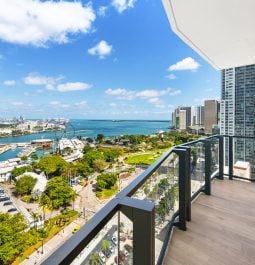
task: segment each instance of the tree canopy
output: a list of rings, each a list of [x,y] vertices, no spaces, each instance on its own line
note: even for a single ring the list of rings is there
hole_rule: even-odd
[[[65,172],[66,172],[68,168],[68,164],[62,157],[57,155],[52,155],[54,156],[42,157],[40,160],[37,164],[37,167],[41,169],[43,171],[49,176],[51,177],[53,176],[57,176],[61,175]]]
[[[20,213],[13,215],[6,213],[0,213],[0,264],[10,264],[15,258],[18,255],[28,247],[36,242],[36,235],[34,235],[32,231],[24,232],[26,225],[24,218]]]
[[[33,171],[32,167],[28,166],[22,166],[24,167],[15,168],[11,171],[12,175],[17,176],[24,174],[26,172],[33,172]]]
[[[93,170],[89,165],[87,161],[83,160],[82,162],[80,161],[75,164],[74,168],[78,173],[79,174],[84,177],[87,177],[91,172],[92,174]]]
[[[49,198],[51,200],[52,206],[53,208],[57,209],[62,206],[67,206],[73,199],[75,195],[75,193],[71,187],[70,187],[66,178],[62,177],[55,177],[50,180],[49,180],[47,184],[45,193]]]
[[[117,175],[114,173],[105,173],[107,174],[102,174],[97,177],[97,181],[96,188],[98,191],[102,191],[104,189],[110,189],[116,185],[117,179]]]
[[[37,180],[30,176],[25,176],[27,175],[20,177],[16,182],[15,188],[14,190],[17,195],[20,195],[31,194],[31,190],[32,191],[35,184]]]

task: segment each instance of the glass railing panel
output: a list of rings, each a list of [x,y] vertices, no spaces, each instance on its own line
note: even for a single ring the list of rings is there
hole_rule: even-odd
[[[215,137],[215,138],[210,139],[211,147],[211,171],[212,175],[219,170],[219,139]]]
[[[229,173],[229,139],[228,137],[224,137],[224,174],[228,175]]]
[[[188,146],[191,148],[191,163],[190,167],[191,173],[191,196],[195,193],[204,185],[205,181],[205,146],[203,142],[199,142]]]
[[[155,203],[156,210],[155,219],[155,261],[157,262],[159,256],[170,225],[172,221],[175,212],[177,212],[179,204],[179,195],[178,190],[179,176],[179,159],[177,155],[172,153],[160,166],[147,180],[136,192],[132,197],[141,200],[146,200],[151,201]]]
[[[119,264],[132,265],[133,263],[133,222],[123,214],[120,211],[119,216],[119,257],[118,255],[119,260]],[[116,255],[114,262],[116,262],[117,258],[117,256]],[[109,264],[115,264],[113,263],[106,263]]]
[[[250,179],[255,179],[255,139],[245,138],[234,138],[233,141],[233,175],[236,176],[245,178]]]
[[[93,264],[98,265],[104,264],[108,265],[115,264],[133,264],[133,223],[125,216],[121,213],[117,212],[110,220],[90,242],[81,252],[72,263],[74,265],[89,265]]]

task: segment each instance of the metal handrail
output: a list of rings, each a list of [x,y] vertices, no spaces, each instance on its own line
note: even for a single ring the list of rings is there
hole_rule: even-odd
[[[184,190],[186,194],[179,194],[179,196],[184,196],[182,199],[183,205],[178,204],[180,208],[174,213],[169,223],[169,229],[159,257],[158,264],[161,264],[164,257],[164,253],[167,247],[167,241],[169,240],[174,223],[177,215],[180,219],[183,214],[182,224],[179,220],[180,228],[186,229],[185,222],[191,217],[186,215],[190,208],[189,204],[200,192],[204,192],[209,195],[210,193],[210,182],[218,173],[218,178],[223,179],[223,175],[224,157],[223,153],[224,143],[224,138],[240,138],[255,139],[254,137],[231,136],[225,135],[216,135],[196,140],[173,147],[165,153],[155,162],[125,188],[121,191],[99,211],[90,219],[88,223],[84,226],[51,255],[47,260],[42,263],[43,265],[60,264],[69,264],[89,243],[101,230],[116,213],[123,210],[132,220],[132,211],[141,209],[145,212],[147,210],[150,217],[155,219],[154,214],[155,203],[142,200],[138,200],[131,197],[148,179],[154,172],[156,172],[171,154],[179,154],[177,155],[186,154],[182,158],[184,165],[179,167],[179,189],[181,185],[188,185]],[[207,143],[212,139],[219,139],[219,169],[212,173],[209,168],[210,166],[209,162],[207,161],[205,172],[205,185],[201,186],[192,196],[190,195],[189,184],[183,179],[180,183],[180,177],[186,176],[190,174],[185,167],[187,167],[188,159],[186,155],[189,153],[189,162],[190,160],[190,146],[200,143],[204,143],[208,158],[210,157],[209,152],[211,145]],[[153,254],[150,261],[145,264],[153,264]],[[154,226],[152,221],[150,229],[153,230]],[[133,264],[139,264],[137,259]],[[150,255],[149,250],[147,255]],[[138,208],[136,209],[136,204]]]

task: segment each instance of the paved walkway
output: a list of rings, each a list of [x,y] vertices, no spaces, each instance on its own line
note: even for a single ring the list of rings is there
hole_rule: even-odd
[[[84,220],[83,218],[79,218],[70,224],[65,228],[59,232],[59,233],[46,243],[44,244],[43,249],[43,254],[42,251],[42,247],[40,247],[38,251],[36,251],[26,258],[27,259],[20,264],[26,265],[39,264],[40,264],[56,249],[59,247],[67,240],[73,235],[73,229],[78,225],[84,225]]]
[[[46,243],[45,243],[43,248],[43,252],[41,246],[38,251],[36,251],[29,256],[20,264],[27,265],[40,264],[48,257],[58,248],[73,235],[72,233],[77,224],[84,225],[85,219],[80,217],[70,224],[63,230],[59,232],[59,233]],[[99,201],[95,195],[92,184],[90,183],[85,187],[77,187],[77,192],[79,195],[74,204],[74,209],[80,212],[86,209],[86,220],[90,219],[94,214],[96,212],[100,210],[110,199],[103,201]],[[129,178],[122,180],[121,189],[125,187],[139,175],[144,171],[141,169],[137,169]],[[94,181],[95,184],[95,178]]]

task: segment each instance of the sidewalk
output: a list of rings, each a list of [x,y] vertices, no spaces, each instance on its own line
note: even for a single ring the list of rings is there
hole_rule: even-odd
[[[43,249],[43,254],[40,252],[42,252],[42,248],[41,247],[36,251],[34,252],[21,263],[23,265],[27,265],[40,264],[48,257],[54,252],[54,250],[58,248],[73,235],[73,230],[76,226],[78,224],[82,226],[83,224],[84,226],[84,219],[82,218],[77,218],[77,219],[62,230],[50,240],[46,243],[44,244]]]

